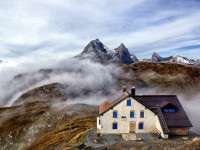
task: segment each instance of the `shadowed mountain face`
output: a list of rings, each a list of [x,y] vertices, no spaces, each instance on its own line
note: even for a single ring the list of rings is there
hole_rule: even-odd
[[[152,62],[167,62],[165,61],[169,62],[173,62],[173,57],[172,56],[164,58],[160,56],[156,53],[154,52],[151,59]]]
[[[126,48],[124,44],[121,44],[118,48],[114,49],[115,53],[114,57],[115,56],[113,59],[114,59],[114,62],[116,62],[124,64],[129,64],[133,63],[133,61],[130,56],[128,49]]]

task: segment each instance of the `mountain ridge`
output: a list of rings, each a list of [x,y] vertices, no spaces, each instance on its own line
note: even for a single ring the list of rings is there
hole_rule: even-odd
[[[140,61],[139,60],[136,56],[129,52],[128,47],[127,49],[123,43],[122,43],[116,48],[113,50],[111,50],[106,46],[97,38],[96,40],[92,40],[84,49],[79,55],[75,56],[76,57],[84,59],[89,59],[96,62],[107,63],[113,63],[130,64],[136,62]],[[153,51],[152,57],[149,59],[144,59],[141,61],[158,62],[172,62],[180,64],[191,65],[198,67],[200,67],[200,61],[198,60],[189,59],[189,58],[177,55],[175,56],[161,57],[158,53],[154,52]]]

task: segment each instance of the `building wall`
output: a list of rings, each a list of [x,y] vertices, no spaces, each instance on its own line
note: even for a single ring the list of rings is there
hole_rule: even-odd
[[[156,117],[157,117],[152,111],[147,108],[146,108],[141,104],[132,98],[126,98],[118,104],[111,109],[104,113],[103,115],[99,116],[99,119],[101,119],[101,126],[96,126],[101,130],[99,130],[101,134],[114,134],[129,133],[130,129],[130,122],[133,121],[135,122],[135,133],[149,133],[156,129]],[[118,124],[118,129],[112,129],[112,126],[113,122],[117,122]],[[139,122],[143,122],[144,123],[144,127],[143,129],[139,129],[138,126],[139,126]],[[118,115],[117,118],[113,118],[113,111],[117,111]],[[130,111],[134,110],[134,118],[130,118]],[[127,99],[131,99],[131,106],[127,106]],[[140,111],[144,111],[144,118],[140,118]],[[126,120],[122,120],[121,118],[122,116],[126,116]],[[97,124],[99,123],[97,117]]]
[[[168,134],[164,134],[164,133],[159,120],[157,115],[156,117],[156,129],[160,131],[162,139],[163,138],[168,138]]]
[[[169,128],[170,135],[188,135],[189,129],[187,128],[182,127],[184,128]]]

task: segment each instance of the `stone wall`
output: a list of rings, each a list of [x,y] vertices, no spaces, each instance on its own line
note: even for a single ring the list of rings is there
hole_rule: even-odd
[[[189,128],[188,130],[188,128],[169,128],[170,135],[188,135]]]

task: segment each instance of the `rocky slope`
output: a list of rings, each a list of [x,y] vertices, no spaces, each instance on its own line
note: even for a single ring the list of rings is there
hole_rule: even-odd
[[[61,101],[68,100],[66,99],[72,96],[66,91],[65,86],[59,83],[51,83],[53,84],[45,85],[41,86],[28,91],[21,95],[18,99],[14,101],[13,105],[16,105],[28,103],[36,101],[45,101],[51,103],[58,101]]]

